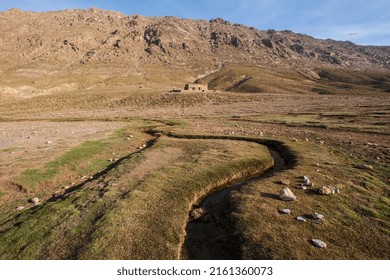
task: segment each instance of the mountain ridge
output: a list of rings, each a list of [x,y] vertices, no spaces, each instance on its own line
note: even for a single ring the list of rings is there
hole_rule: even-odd
[[[0,13],[0,51],[4,54],[0,60],[0,67],[2,71],[32,64],[39,64],[62,67],[67,66],[73,67],[88,64],[110,63],[137,66],[145,64],[156,64],[164,66],[199,68],[207,64],[208,71],[219,68],[221,64],[238,63],[242,64],[289,67],[308,66],[329,66],[359,70],[371,69],[388,70],[390,66],[390,46],[362,46],[349,42],[316,39],[310,36],[289,31],[261,30],[243,25],[231,23],[220,18],[209,20],[182,19],[170,16],[162,17],[147,17],[136,15],[128,16],[122,13],[92,8],[88,10],[71,10],[48,12],[25,12],[15,9],[8,10]]]

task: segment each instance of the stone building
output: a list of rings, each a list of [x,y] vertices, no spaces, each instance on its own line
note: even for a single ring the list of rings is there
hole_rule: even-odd
[[[184,87],[184,91],[203,92],[208,91],[208,85],[198,84],[186,84]]]

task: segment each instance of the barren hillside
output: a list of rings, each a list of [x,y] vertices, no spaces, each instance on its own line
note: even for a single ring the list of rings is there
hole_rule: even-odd
[[[67,68],[72,69],[85,65],[98,64],[120,64],[134,67],[136,72],[138,68],[148,64],[155,64],[173,67],[185,67],[201,73],[217,68],[224,63],[240,63],[262,65],[300,66],[305,65],[329,65],[346,68],[361,69],[373,68],[380,69],[388,69],[390,65],[390,47],[359,46],[349,42],[339,42],[331,40],[320,40],[290,31],[258,30],[254,28],[228,22],[222,19],[204,20],[181,19],[173,17],[144,17],[137,15],[128,16],[121,13],[93,8],[89,10],[70,10],[44,13],[26,12],[14,9],[0,13],[0,71],[4,72],[24,68],[43,66],[59,69]]]

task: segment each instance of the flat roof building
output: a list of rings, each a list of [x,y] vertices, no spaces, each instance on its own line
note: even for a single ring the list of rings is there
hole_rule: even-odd
[[[208,91],[208,85],[198,84],[187,84],[184,86],[184,90],[186,91],[203,92]]]

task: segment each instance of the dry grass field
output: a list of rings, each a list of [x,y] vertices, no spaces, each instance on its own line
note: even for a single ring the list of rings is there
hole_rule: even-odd
[[[148,82],[135,80],[127,81],[120,71],[111,77],[101,75],[101,83],[96,83],[97,75],[59,76],[54,86],[43,75],[28,89],[19,77],[2,84],[0,95],[0,259],[171,259],[202,258],[265,259],[388,259],[390,255],[390,118],[389,75],[385,73],[367,73],[327,69],[310,72],[232,65],[203,78],[213,90],[203,93],[169,93],[170,85],[181,79],[168,79],[171,73],[153,72],[156,79]],[[216,191],[239,182],[247,182],[240,188],[235,188],[209,210],[194,219],[194,210],[201,208],[202,201]],[[276,150],[287,163],[287,167],[268,176],[260,176],[275,163],[268,148]],[[282,201],[278,195],[284,179],[298,199],[288,202]],[[197,223],[202,230],[198,241],[191,242],[187,240],[188,223]],[[333,195],[320,195],[317,190],[324,186],[336,186],[340,192]],[[198,246],[197,242],[208,244],[214,250],[191,254]],[[304,175],[309,177],[314,185],[305,190],[299,189]],[[322,239],[328,248],[316,248],[311,239]],[[311,217],[314,211],[325,216],[317,221]],[[280,214],[281,207],[291,209],[291,215]],[[71,79],[79,86],[63,86]],[[34,197],[40,198],[36,206],[29,200]],[[305,217],[306,223],[295,219],[299,216]],[[165,81],[160,85],[156,83],[157,77]]]

